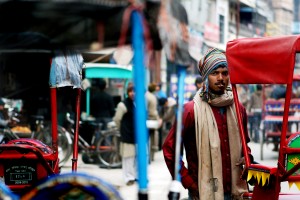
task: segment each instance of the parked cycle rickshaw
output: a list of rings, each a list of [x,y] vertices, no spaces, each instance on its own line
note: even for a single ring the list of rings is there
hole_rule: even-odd
[[[6,185],[14,192],[23,194],[29,192],[23,199],[34,199],[34,195],[45,185],[41,186],[36,185],[41,181],[46,180],[50,177],[59,177],[60,171],[58,154],[57,113],[57,88],[66,85],[77,90],[75,114],[75,128],[73,142],[72,172],[77,172],[78,150],[77,146],[80,112],[80,105],[82,64],[74,66],[69,63],[77,59],[73,57],[76,54],[70,53],[70,60],[66,55],[68,50],[77,50],[88,49],[93,42],[99,43],[103,42],[99,34],[107,33],[108,37],[111,36],[106,30],[117,32],[119,27],[115,29],[106,29],[102,32],[97,29],[107,23],[110,24],[112,19],[118,15],[121,19],[124,11],[126,9],[127,23],[129,27],[130,19],[134,30],[132,43],[134,44],[138,41],[138,46],[134,46],[135,49],[139,49],[138,62],[135,66],[140,66],[143,61],[143,53],[142,44],[144,40],[142,31],[143,17],[140,11],[136,7],[132,6],[126,1],[116,1],[114,5],[103,1],[90,1],[86,2],[80,1],[35,1],[15,1],[1,2],[0,7],[0,21],[3,22],[0,32],[1,42],[0,40],[1,57],[5,53],[13,53],[7,57],[18,60],[11,55],[26,53],[31,54],[37,53],[36,58],[41,56],[45,59],[43,65],[38,69],[48,68],[42,72],[50,73],[50,82],[49,80],[49,73],[47,78],[36,71],[30,69],[30,73],[35,73],[38,78],[35,83],[40,86],[46,84],[48,87],[39,87],[48,90],[50,84],[51,122],[51,146],[46,145],[38,140],[34,139],[22,139],[12,140],[7,143],[0,145],[0,175]],[[107,199],[109,198],[120,199],[114,190],[107,188],[108,184],[99,182],[90,184],[92,179],[88,177],[78,181],[80,174],[72,173],[69,180],[73,185],[64,194],[53,192],[52,195],[65,195],[70,190],[75,189],[77,193],[87,195],[88,190],[106,190],[108,194],[101,193],[94,199]],[[45,192],[50,191],[49,187],[55,185],[59,182],[66,185],[66,177],[59,180],[54,178],[53,183],[43,191],[41,197],[48,198]],[[51,63],[57,57],[53,55],[56,50],[62,50],[63,53],[58,56],[63,59],[60,63],[50,69]],[[17,65],[17,69],[29,69],[31,68]],[[111,10],[113,17],[107,17]],[[116,36],[107,40],[114,41]],[[24,10],[21,12],[15,13],[16,10]],[[44,78],[40,82],[40,76]],[[127,39],[126,33],[124,38]],[[103,10],[105,14],[101,13]]]
[[[289,110],[291,103],[293,75],[295,66],[296,54],[300,52],[300,38],[297,34],[292,36],[283,36],[260,38],[250,38],[238,39],[228,42],[227,46],[226,53],[230,75],[230,80],[232,84],[237,114],[238,114],[238,123],[241,134],[243,130],[241,119],[241,115],[238,105],[238,97],[236,88],[236,84],[286,84],[286,91],[281,131],[280,138],[280,146],[278,154],[278,161],[277,166],[268,166],[250,163],[250,159],[247,153],[246,141],[243,133],[241,137],[245,158],[245,169],[242,178],[254,184],[253,192],[244,195],[245,199],[295,199],[300,198],[300,194],[292,194],[290,193],[284,194],[280,192],[280,186],[281,182],[288,181],[290,185],[295,184],[299,187],[300,178],[299,173],[300,162],[299,155],[300,151],[299,140],[299,133],[293,133],[287,140],[288,126]]]
[[[273,151],[278,151],[279,144],[280,140],[282,125],[284,107],[285,99],[281,98],[282,99],[266,98],[266,93],[265,91],[263,97],[262,120],[260,126],[261,127],[260,134],[260,159],[263,160],[264,156],[264,146],[266,145],[273,144]],[[288,115],[288,127],[286,136],[287,138],[298,131],[300,127],[300,118],[299,114],[300,106],[300,98],[296,96],[295,91],[298,89],[293,86],[293,90],[290,102],[289,110]],[[293,74],[293,84],[298,83],[300,79],[298,74]],[[285,90],[286,88],[283,84],[276,87],[281,87]]]

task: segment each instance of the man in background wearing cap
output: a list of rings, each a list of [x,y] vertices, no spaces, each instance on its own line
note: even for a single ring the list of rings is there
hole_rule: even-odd
[[[184,105],[182,136],[182,140],[186,154],[187,166],[182,160],[180,171],[182,185],[189,190],[189,199],[214,200],[219,200],[240,199],[242,194],[248,191],[246,181],[240,179],[242,174],[241,163],[243,165],[242,148],[234,105],[233,95],[229,85],[229,76],[225,54],[216,48],[213,48],[208,50],[199,63],[199,71],[203,81],[203,85],[202,89],[198,91],[193,100]],[[175,155],[176,121],[172,127],[163,145],[163,151],[166,164],[172,176],[174,177]],[[240,106],[243,118],[242,120],[244,124],[247,142],[250,141],[247,130],[247,119],[246,110],[240,102]],[[248,152],[251,156],[251,151],[249,147]]]

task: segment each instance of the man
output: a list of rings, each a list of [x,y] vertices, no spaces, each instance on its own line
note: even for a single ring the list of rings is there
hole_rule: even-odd
[[[241,180],[242,170],[240,165],[243,164],[242,149],[234,105],[232,92],[229,87],[229,77],[226,59],[224,53],[217,49],[209,49],[199,63],[199,70],[204,82],[203,88],[198,92],[193,101],[186,103],[184,107],[183,119],[182,139],[186,154],[187,166],[182,160],[180,172],[182,185],[189,190],[189,199],[211,200],[216,199],[220,200],[235,199],[239,199],[242,194],[247,191],[247,186],[246,181]],[[165,161],[172,176],[174,177],[175,153],[175,141],[176,123],[174,123],[163,145],[163,150]],[[247,117],[245,108],[240,104],[247,141],[250,141],[247,131]],[[250,147],[247,152],[250,154]]]
[[[156,84],[154,83],[150,83],[148,86],[148,90],[145,95],[145,96],[147,103],[147,111],[148,113],[147,120],[157,120],[160,125],[162,121],[159,117],[158,108],[158,101],[155,95]],[[150,141],[150,161],[154,161],[154,153],[159,150],[158,143],[157,138],[158,140],[158,134],[157,129],[153,129],[151,128],[149,129]]]
[[[193,100],[193,99],[195,95],[198,91],[201,87],[202,89],[203,83],[202,77],[197,77],[195,80],[196,91],[192,94],[191,95],[189,99],[190,101]]]
[[[91,115],[95,117],[97,121],[103,123],[103,129],[106,129],[106,124],[111,120],[114,115],[115,111],[115,107],[114,102],[112,96],[105,92],[106,85],[106,81],[103,79],[99,79],[98,82],[98,87],[99,87],[95,92],[91,100]]]
[[[256,87],[256,91],[255,91],[251,94],[249,102],[247,106],[247,111],[249,116],[249,123],[251,118],[252,119],[250,125],[250,134],[254,142],[259,142],[259,132],[262,115],[263,101],[262,85],[260,84],[259,83]]]
[[[135,148],[134,113],[135,106],[134,103],[134,90],[132,86],[127,89],[127,97],[124,101],[119,103],[117,107],[115,115],[113,119],[120,131],[121,135],[121,148],[122,162],[123,176],[125,181],[128,186],[133,185],[136,179],[136,163],[135,156],[136,152]]]
[[[162,106],[161,105],[161,110],[159,111],[159,115],[162,120],[162,124],[159,130],[160,131],[159,138],[159,150],[162,150],[162,145],[169,131],[176,119],[177,104],[176,100],[172,97],[167,97],[169,98],[161,98],[159,102]]]

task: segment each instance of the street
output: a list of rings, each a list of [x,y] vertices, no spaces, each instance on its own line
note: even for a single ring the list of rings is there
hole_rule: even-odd
[[[148,186],[148,199],[153,200],[161,200],[168,199],[167,195],[169,191],[169,187],[172,180],[171,176],[165,164],[163,156],[162,151],[160,151],[155,153],[154,162],[153,160],[149,166],[148,164],[148,177],[149,181]],[[79,154],[79,158],[77,172],[81,172],[94,175],[106,181],[115,186],[124,200],[138,200],[138,187],[137,183],[133,185],[128,186],[124,183],[122,175],[122,169],[104,169],[97,166],[98,165],[84,164]],[[70,172],[72,168],[70,167],[72,166],[71,161],[65,165],[62,169],[62,173],[66,172]],[[181,188],[180,199],[188,197],[188,192],[183,187]]]
[[[162,151],[160,151],[155,153],[155,158],[153,162],[148,166],[148,176],[149,180],[148,189],[148,199],[153,200],[167,200],[168,198],[169,188],[172,180],[168,170],[164,162]],[[121,169],[106,169],[100,168],[96,165],[84,164],[81,160],[80,154],[79,157],[77,172],[80,172],[94,175],[112,184],[120,193],[121,197],[125,200],[138,200],[138,185],[127,186],[124,182],[122,177],[122,173]],[[254,158],[258,163],[263,164],[269,166],[276,166],[277,160],[278,152],[272,152],[273,146],[272,144],[264,145],[264,160],[260,160],[260,147],[259,143],[252,143],[252,141],[249,145],[252,151]],[[288,183],[284,182],[281,184],[282,192],[287,193],[299,193],[297,188],[294,184],[289,190]],[[188,192],[182,186],[180,195],[180,199],[184,199],[188,197]],[[71,165],[72,167],[71,161],[62,168],[62,173],[71,171]]]

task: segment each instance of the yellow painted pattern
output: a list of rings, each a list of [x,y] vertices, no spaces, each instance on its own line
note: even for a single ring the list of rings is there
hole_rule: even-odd
[[[291,159],[288,161],[294,165],[296,165],[300,162],[299,158],[295,157]]]
[[[257,181],[259,185],[261,183],[262,186],[264,186],[268,180],[268,185],[269,183],[270,173],[266,172],[263,172],[254,170],[248,170],[247,182],[249,182],[253,176]]]
[[[289,185],[289,188],[291,188],[293,184],[297,184],[296,185],[299,191],[300,189],[300,181],[288,181]]]

